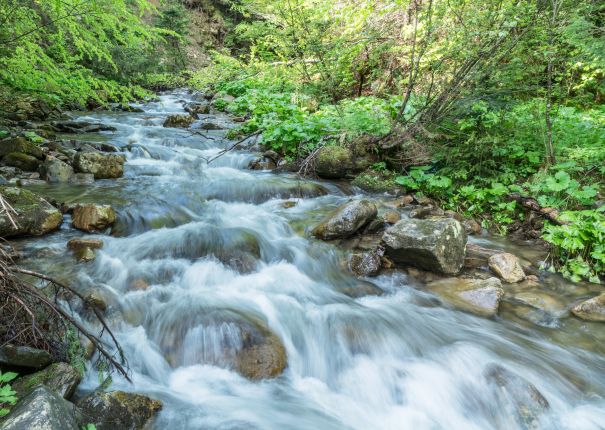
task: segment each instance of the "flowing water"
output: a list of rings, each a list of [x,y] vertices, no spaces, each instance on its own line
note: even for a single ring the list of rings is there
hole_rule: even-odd
[[[59,232],[41,239],[25,240],[20,244],[32,266],[73,282],[81,290],[99,289],[110,304],[108,318],[125,350],[134,386],[114,375],[113,388],[145,393],[165,403],[153,427],[159,429],[512,429],[525,427],[513,418],[510,399],[486,377],[486,369],[495,362],[534,384],[551,406],[534,427],[548,429],[605,429],[605,325],[583,323],[573,318],[556,319],[552,324],[531,324],[505,308],[497,319],[486,319],[452,309],[424,290],[421,284],[398,271],[370,280],[385,293],[362,296],[368,286],[348,275],[339,262],[343,251],[310,238],[308,232],[327,212],[348,199],[362,198],[332,184],[299,179],[293,175],[251,171],[245,168],[256,155],[250,150],[232,150],[208,165],[205,161],[233,143],[223,139],[224,131],[203,132],[204,136],[161,126],[168,114],[183,113],[182,100],[192,97],[182,92],[160,96],[159,101],[142,106],[144,113],[103,112],[82,114],[81,119],[99,121],[116,127],[118,131],[84,138],[107,141],[127,153],[124,179],[98,181],[91,187],[41,185],[37,190],[62,201],[111,203],[120,215],[112,235],[102,235],[105,245],[93,263],[76,264],[64,246],[67,240],[83,235],[70,227],[69,218]],[[234,356],[243,348],[250,330],[260,336],[274,333],[285,346],[288,364],[283,374],[273,380],[250,381],[233,370]],[[550,285],[563,296],[568,287],[582,295],[586,287],[563,284],[558,280]],[[92,369],[80,390],[95,389],[98,374]],[[232,126],[226,116],[203,116],[201,122],[209,120]]]

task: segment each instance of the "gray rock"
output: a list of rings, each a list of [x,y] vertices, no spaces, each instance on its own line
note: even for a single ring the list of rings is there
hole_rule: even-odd
[[[44,386],[39,386],[31,391],[27,396],[18,401],[9,414],[0,423],[0,430],[79,430],[79,424],[81,417],[75,405],[70,403]]]
[[[40,170],[43,178],[47,181],[51,183],[64,183],[69,182],[73,175],[74,175],[74,171],[72,167],[66,163],[58,159],[53,157],[49,157],[41,166]]]
[[[187,128],[191,126],[195,120],[194,116],[188,115],[169,115],[163,124],[164,127],[171,128]]]
[[[40,369],[45,367],[52,362],[52,356],[46,351],[25,346],[16,346],[8,344],[0,347],[0,364],[4,365],[28,368]]]
[[[210,131],[215,130],[221,130],[225,128],[216,123],[211,122],[207,122],[202,124],[198,127],[201,129]]]
[[[79,173],[86,173],[93,174],[95,179],[101,179],[118,178],[123,176],[124,166],[125,161],[124,156],[116,154],[107,154],[99,152],[78,152],[74,159],[74,168]]]
[[[25,189],[13,187],[0,186],[0,193],[6,201],[14,210],[13,218],[17,225],[17,228],[14,227],[9,218],[5,212],[0,213],[0,237],[7,237],[29,235],[37,236],[45,234],[59,228],[62,222],[62,215],[60,211],[45,200],[39,196]]]
[[[506,282],[511,283],[516,283],[525,279],[525,274],[518,258],[512,254],[508,253],[500,253],[489,257],[488,262],[490,269],[500,278]]]
[[[605,292],[603,294],[582,302],[572,308],[572,313],[579,318],[589,321],[605,322]]]
[[[17,396],[20,398],[24,397],[40,385],[44,385],[51,390],[66,399],[71,398],[81,380],[81,375],[71,365],[64,363],[54,363],[42,370],[33,374],[22,377],[12,383],[12,389],[17,392]]]
[[[541,428],[551,428],[547,426],[542,427],[545,423],[540,422],[542,416],[550,407],[548,402],[535,386],[523,378],[497,364],[492,364],[487,367],[484,373],[486,379],[493,387],[499,408],[498,419],[508,418],[513,422],[500,422],[497,428],[520,428],[524,430],[529,430]]]
[[[189,113],[194,115],[199,114],[209,114],[210,110],[210,106],[208,102],[206,101],[202,101],[204,102],[195,102],[187,103],[184,107],[185,111]]]
[[[490,278],[485,280],[475,279],[447,278],[447,279],[435,281],[427,285],[428,289],[434,292],[456,307],[469,312],[482,316],[494,316],[498,311],[500,302],[504,294],[501,283],[497,278]]]
[[[402,220],[385,231],[383,238],[386,248],[387,255],[395,262],[416,266],[422,269],[451,275],[459,273],[464,263],[465,256],[466,234],[459,222],[453,219],[446,218],[435,220]]]
[[[354,254],[350,256],[349,261],[349,268],[355,275],[364,277],[367,276],[376,276],[380,271],[382,263],[381,258],[377,253],[373,252],[365,252],[367,253]]]
[[[163,407],[161,402],[142,395],[120,391],[114,391],[112,392],[94,392],[82,399],[77,403],[83,414],[89,421],[96,425],[96,430],[140,430],[147,427],[157,413]]]
[[[377,216],[377,208],[372,202],[365,200],[353,201],[342,205],[324,219],[312,232],[313,235],[324,240],[329,240],[347,237],[353,235]]]

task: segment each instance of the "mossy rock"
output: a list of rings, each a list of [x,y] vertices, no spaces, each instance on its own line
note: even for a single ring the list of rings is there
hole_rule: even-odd
[[[187,128],[191,126],[195,120],[194,116],[188,115],[170,115],[163,124],[164,127],[169,128]]]
[[[19,136],[14,138],[3,141],[0,142],[0,157],[12,153],[22,153],[27,155],[32,156],[40,160],[44,158],[44,153],[40,147],[40,146],[35,143],[28,140],[24,137]]]
[[[394,194],[400,191],[400,187],[396,184],[392,178],[382,177],[381,175],[368,173],[362,173],[355,178],[351,183],[353,185],[358,187],[367,192],[374,193],[390,193]]]
[[[12,383],[12,389],[17,392],[17,396],[20,398],[24,397],[32,391],[39,385],[43,385],[50,389],[64,398],[69,399],[74,393],[77,386],[81,380],[81,376],[78,371],[68,364],[64,363],[54,363],[40,371],[23,377],[18,379]]]
[[[28,155],[24,153],[13,152],[6,155],[2,158],[2,162],[4,165],[18,168],[24,171],[33,172],[38,171],[40,164],[40,160],[32,156]]]
[[[63,218],[61,212],[41,197],[30,191],[20,188],[14,187],[0,186],[0,193],[15,211],[13,218],[17,225],[16,229],[5,212],[0,214],[0,237],[8,237],[30,235],[37,236],[45,234],[55,230],[60,227]]]
[[[318,151],[315,169],[318,176],[329,179],[340,179],[346,177],[355,167],[353,154],[350,149],[340,146],[327,146],[322,148]]]
[[[159,410],[162,408],[162,402],[139,394],[131,393],[120,391],[114,391],[112,392],[94,392],[80,400],[77,404],[85,416],[95,425],[97,430],[137,430],[145,428],[149,428],[150,423]]]

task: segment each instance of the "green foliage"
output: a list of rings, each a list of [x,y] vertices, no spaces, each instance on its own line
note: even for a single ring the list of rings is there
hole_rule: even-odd
[[[18,376],[15,372],[10,372],[2,373],[0,370],[0,418],[8,414],[9,410],[7,406],[16,404],[17,399],[16,392],[11,389],[11,385],[7,384]]]
[[[87,361],[85,357],[86,353],[80,341],[80,339],[76,331],[71,328],[67,330],[65,337],[66,337],[66,343],[68,347],[67,352],[67,356],[69,361],[72,366],[79,374],[83,376],[86,371],[86,365]]]
[[[0,81],[15,90],[34,94],[49,101],[85,104],[92,100],[102,104],[110,100],[124,102],[143,95],[142,89],[129,86],[129,77],[144,64],[150,65],[152,48],[164,41],[163,36],[172,36],[174,32],[146,25],[142,19],[145,14],[156,13],[155,8],[146,0],[96,0],[92,1],[70,0],[52,0],[37,2],[14,0],[0,0]],[[156,56],[153,63],[158,64]]]
[[[544,239],[553,245],[553,268],[559,269],[563,275],[575,282],[585,279],[598,284],[605,274],[605,207],[595,210],[571,211],[562,213],[560,220],[567,223],[561,226],[549,225],[545,228]]]
[[[97,429],[95,424],[89,423],[83,426],[82,425],[82,430],[95,430]]]

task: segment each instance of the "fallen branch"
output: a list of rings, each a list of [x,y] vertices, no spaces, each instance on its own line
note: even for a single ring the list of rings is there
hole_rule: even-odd
[[[5,213],[10,222],[15,230],[18,230],[18,225],[13,217],[13,215],[17,215],[16,211],[14,209],[4,198],[0,192],[0,203],[1,209],[0,213]]]
[[[525,208],[545,218],[551,222],[556,225],[564,225],[568,223],[562,221],[558,219],[559,213],[557,209],[551,208],[543,208],[535,199],[528,197],[524,197],[516,193],[514,193],[507,196],[509,200],[515,201]]]
[[[238,141],[228,148],[225,149],[219,152],[218,154],[211,158],[206,160],[208,165],[209,164],[214,161],[220,157],[233,150],[243,143],[247,140],[253,137],[257,137],[263,132],[260,130],[246,136]]]
[[[112,355],[102,346],[102,341],[92,334],[64,310],[60,307],[53,304],[45,297],[34,288],[27,285],[25,286],[54,312],[57,313],[71,324],[83,335],[88,338],[99,352],[113,366],[131,383],[128,374],[121,364],[114,359]],[[83,303],[87,303],[86,297],[74,289],[50,277],[40,273],[16,267],[12,271],[37,278],[49,282],[59,288],[69,292],[79,298]],[[124,353],[113,333],[98,310],[93,306],[91,306],[92,310],[104,329],[110,336],[114,345],[118,351],[122,363],[126,362]]]

